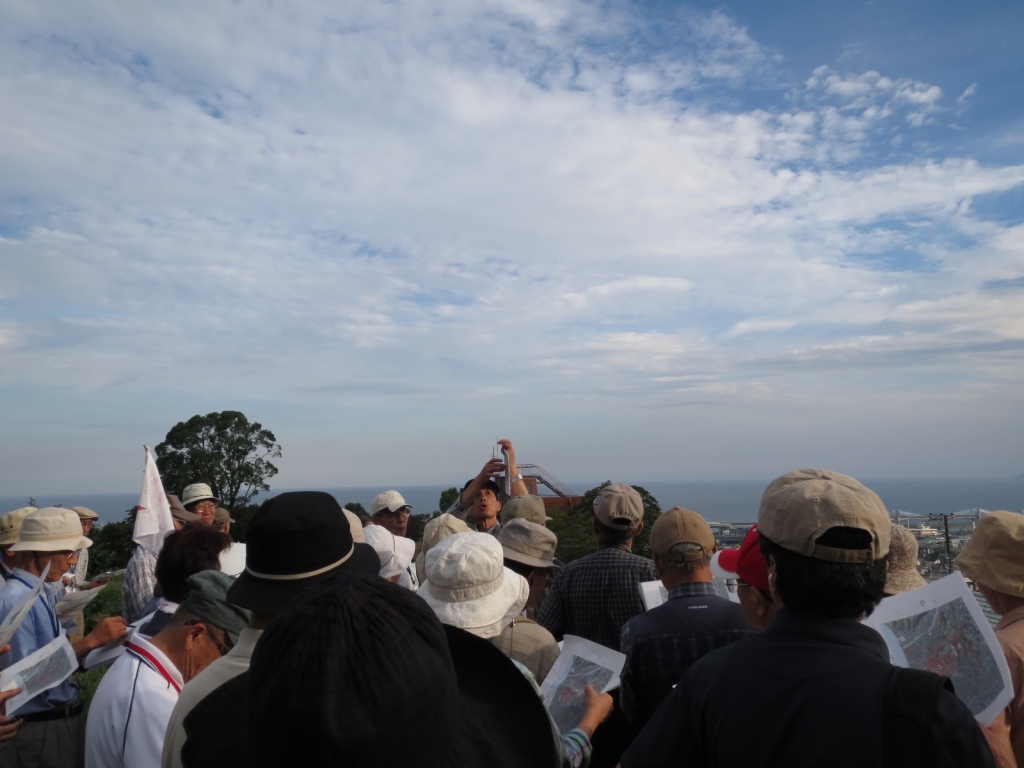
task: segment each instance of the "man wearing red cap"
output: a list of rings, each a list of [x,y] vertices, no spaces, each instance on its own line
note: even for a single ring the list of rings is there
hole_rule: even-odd
[[[736,575],[738,579],[737,594],[746,619],[756,629],[763,631],[767,628],[776,611],[776,606],[771,597],[766,564],[760,550],[758,528],[756,524],[748,532],[739,549],[723,550],[717,555],[717,564],[722,570]]]

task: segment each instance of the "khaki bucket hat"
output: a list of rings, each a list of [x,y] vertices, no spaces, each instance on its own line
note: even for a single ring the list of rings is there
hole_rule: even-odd
[[[11,511],[0,517],[0,547],[8,547],[14,544],[18,541],[19,533],[22,523],[25,517],[37,508],[28,506]]]
[[[1024,597],[1024,515],[1003,511],[995,511],[982,517],[964,550],[955,561],[960,570],[970,579],[988,588],[1011,596]]]
[[[83,536],[80,518],[73,510],[59,507],[47,507],[30,512],[23,520],[17,542],[10,547],[10,551],[24,551],[47,552],[74,551],[87,548],[93,544],[92,540]]]
[[[514,518],[502,526],[497,538],[501,545],[505,559],[539,568],[555,568],[554,559],[558,541],[556,534],[541,525],[523,518]]]

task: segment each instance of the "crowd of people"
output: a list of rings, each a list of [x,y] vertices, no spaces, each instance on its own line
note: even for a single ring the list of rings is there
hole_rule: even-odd
[[[122,581],[123,613],[68,641],[80,665],[101,658],[110,663],[84,719],[74,674],[0,718],[0,767],[278,766],[299,763],[363,766],[763,766],[1024,766],[1024,515],[996,512],[983,517],[957,564],[1003,617],[995,630],[1013,676],[1014,699],[992,724],[981,726],[944,676],[893,666],[881,635],[861,622],[884,597],[921,587],[914,536],[892,523],[879,497],[852,477],[816,468],[787,473],[767,485],[756,523],[738,549],[720,551],[703,516],[679,506],[662,513],[652,527],[650,560],[631,551],[644,525],[643,500],[630,485],[615,483],[599,489],[591,512],[596,551],[567,564],[560,563],[544,500],[527,492],[510,441],[503,441],[506,458],[492,459],[467,483],[451,507],[427,523],[420,545],[406,537],[410,507],[396,490],[380,492],[364,522],[325,492],[285,492],[265,500],[248,523],[243,564],[231,569],[231,517],[205,482],[195,482],[169,501],[175,526],[156,553],[137,546]],[[0,621],[43,584],[0,659],[4,670],[68,634],[55,609],[63,590],[87,587],[90,509],[18,509],[0,518]],[[578,694],[573,727],[559,727],[539,691],[571,634],[626,655],[619,687],[607,694],[588,686]],[[736,578],[738,604],[714,589],[714,567]],[[665,602],[647,611],[640,584],[657,581],[664,587]],[[508,471],[509,498],[494,480]],[[20,690],[0,692],[4,703]]]

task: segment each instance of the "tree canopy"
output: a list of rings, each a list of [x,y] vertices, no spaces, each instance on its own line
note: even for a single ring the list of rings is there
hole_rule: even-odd
[[[277,444],[275,435],[257,422],[250,422],[242,412],[224,411],[194,416],[187,421],[176,424],[167,434],[164,441],[156,446],[157,464],[167,492],[180,494],[185,486],[199,482],[207,483],[225,507],[233,511],[247,505],[257,493],[269,490],[267,480],[277,474],[278,470],[270,460],[281,458],[281,446]]]
[[[588,490],[571,513],[560,515],[554,515],[547,527],[558,536],[557,557],[564,562],[569,562],[598,550],[598,542],[592,531],[593,503],[598,492],[611,482],[606,481],[600,485]],[[651,558],[650,539],[651,528],[661,512],[660,505],[653,495],[641,486],[632,485],[642,498],[644,507],[644,531],[633,541],[632,553]]]

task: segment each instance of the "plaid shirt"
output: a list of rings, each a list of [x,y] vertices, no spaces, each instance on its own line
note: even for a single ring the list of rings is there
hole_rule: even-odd
[[[69,570],[73,577],[71,586],[77,589],[82,587],[87,581],[87,575],[89,559],[88,549],[81,549],[76,552],[77,556],[77,563]]]
[[[156,584],[155,569],[157,556],[144,547],[137,546],[128,564],[122,585],[123,617],[129,624],[142,617],[143,607],[153,598],[153,594]]]
[[[631,620],[623,627],[621,635],[621,650],[627,657],[620,679],[621,688],[620,699],[622,710],[631,724],[639,728],[651,717],[662,701],[693,663],[706,654],[721,647],[757,634],[746,620],[740,605],[718,596],[711,583],[684,583],[671,588],[667,602]]]
[[[619,544],[603,543],[599,551],[569,563],[556,577],[536,617],[537,622],[547,629],[559,640],[566,634],[577,635],[614,650],[619,650],[622,626],[633,617],[644,612],[645,608],[640,589],[640,583],[658,579],[652,561],[634,554]]]

